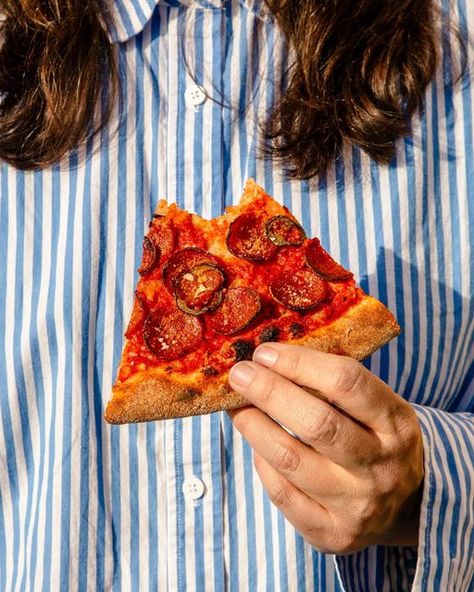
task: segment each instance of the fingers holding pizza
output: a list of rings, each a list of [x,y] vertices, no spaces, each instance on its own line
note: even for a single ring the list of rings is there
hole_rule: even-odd
[[[230,372],[230,385],[254,405],[231,412],[234,425],[253,448],[256,469],[271,499],[310,543],[321,551],[335,553],[352,552],[373,544],[400,545],[417,545],[419,494],[423,477],[423,455],[421,431],[412,407],[359,363],[349,358],[284,344],[261,345],[254,353],[254,361],[237,364]],[[278,424],[296,434],[296,439]]]
[[[251,359],[255,348],[264,342],[305,345],[311,348],[362,359],[399,333],[400,329],[393,316],[383,305],[356,286],[352,273],[341,266],[324,250],[317,238],[309,239],[290,211],[276,202],[253,182],[248,181],[240,205],[230,208],[224,215],[209,221],[161,201],[143,243],[143,254],[133,308],[117,378],[104,417],[111,423],[124,423],[185,416],[241,407],[247,402],[243,395],[228,385],[229,371],[236,362]]]

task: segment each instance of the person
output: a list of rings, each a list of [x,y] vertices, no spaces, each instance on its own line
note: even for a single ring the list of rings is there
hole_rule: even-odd
[[[165,0],[65,1],[9,0],[2,4],[2,44],[0,52],[0,341],[0,590],[168,590],[172,591],[435,590],[462,592],[474,591],[474,272],[472,264],[474,216],[473,92],[469,68],[472,50],[466,37],[474,25],[473,7],[465,0],[439,5],[429,0],[342,1],[322,0]],[[275,343],[257,349],[252,360],[233,367],[230,382],[252,405],[236,412],[113,428],[103,421],[103,412],[121,353],[123,331],[130,312],[143,235],[158,198],[165,197],[210,218],[238,199],[247,177],[253,177],[287,206],[342,264],[355,271],[361,287],[387,304],[404,328],[401,335],[361,365],[346,358]],[[326,400],[310,397],[305,387],[321,391]],[[463,45],[468,64],[461,76]]]

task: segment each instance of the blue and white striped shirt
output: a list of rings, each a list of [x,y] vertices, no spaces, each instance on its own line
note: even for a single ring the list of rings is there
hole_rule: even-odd
[[[426,112],[413,120],[413,136],[399,143],[391,166],[378,166],[357,149],[348,149],[322,180],[289,183],[276,165],[258,158],[259,127],[281,90],[289,54],[282,35],[261,0],[115,0],[113,37],[120,59],[125,107],[121,120],[117,113],[97,138],[61,164],[42,171],[23,173],[2,164],[0,177],[0,590],[227,591],[366,591],[413,590],[469,592],[474,590],[474,93],[469,75],[454,86],[446,82],[460,46],[454,36],[442,51],[439,72],[426,93]],[[300,218],[309,234],[319,236],[335,257],[355,272],[363,288],[389,305],[404,328],[402,335],[369,359],[368,367],[415,405],[423,429],[426,471],[418,549],[374,547],[345,557],[324,556],[312,549],[270,503],[252,467],[251,451],[224,414],[113,428],[103,421],[103,411],[120,357],[124,327],[130,313],[143,233],[158,199],[164,196],[207,217],[220,214],[225,206],[238,200],[246,177],[253,177]],[[474,9],[469,0],[444,1],[444,7],[464,31],[474,30]],[[206,92],[193,94],[196,84]]]

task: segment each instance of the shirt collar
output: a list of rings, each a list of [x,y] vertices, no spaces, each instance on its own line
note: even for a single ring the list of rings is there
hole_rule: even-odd
[[[109,0],[111,28],[109,35],[112,42],[115,43],[124,42],[140,33],[151,18],[157,4],[174,7],[192,7],[204,9],[222,9],[225,3],[232,0]],[[262,17],[268,15],[268,11],[263,0],[240,0],[240,3],[249,10]]]
[[[151,17],[157,4],[175,7],[196,5],[195,6],[201,8],[221,8],[226,0],[110,0],[111,31],[109,35],[112,42],[116,43],[126,41],[141,32]]]

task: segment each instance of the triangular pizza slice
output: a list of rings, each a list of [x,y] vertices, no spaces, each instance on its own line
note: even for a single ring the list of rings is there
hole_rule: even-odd
[[[245,405],[246,401],[228,386],[228,372],[235,362],[250,358],[256,346],[266,341],[280,341],[363,359],[399,333],[400,329],[394,317],[382,303],[364,293],[356,284],[352,273],[341,266],[324,250],[318,238],[308,238],[301,226],[289,210],[272,199],[252,180],[248,180],[239,205],[228,208],[225,214],[209,221],[160,200],[143,245],[143,254],[133,309],[125,336],[126,340],[111,399],[106,408],[105,419],[111,423],[127,423],[188,416],[235,408]]]

